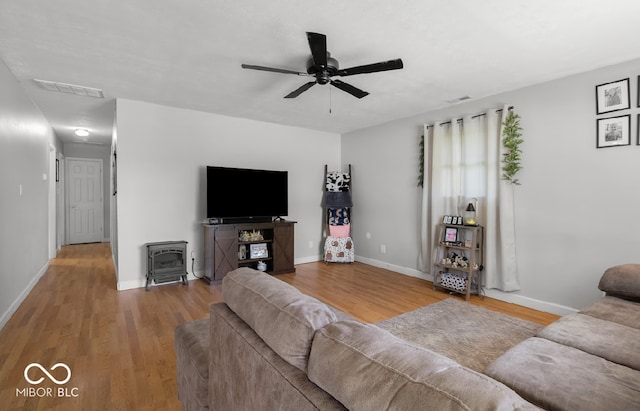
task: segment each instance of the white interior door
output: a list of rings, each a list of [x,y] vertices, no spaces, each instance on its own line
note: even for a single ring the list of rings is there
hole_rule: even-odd
[[[97,242],[101,242],[103,238],[103,211],[102,176],[102,160],[96,159],[81,159],[67,158],[67,162],[69,219],[69,240],[70,244]]]

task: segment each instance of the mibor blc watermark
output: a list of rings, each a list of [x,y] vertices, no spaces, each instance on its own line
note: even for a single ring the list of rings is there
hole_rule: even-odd
[[[78,387],[73,387],[61,386],[68,383],[71,378],[71,370],[69,366],[63,363],[56,363],[49,369],[53,371],[60,368],[65,370],[66,375],[62,380],[58,379],[39,363],[31,363],[24,368],[24,379],[31,385],[23,388],[16,388],[16,396],[29,397],[41,397],[70,398],[79,397],[79,392]],[[42,386],[38,386],[44,382],[46,378],[52,383],[56,385],[55,387],[48,384]],[[30,370],[37,369],[45,375],[41,375],[35,371]],[[54,373],[59,377],[61,372]]]

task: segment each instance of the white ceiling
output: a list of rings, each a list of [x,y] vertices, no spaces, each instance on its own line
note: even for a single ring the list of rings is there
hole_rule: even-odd
[[[373,0],[325,1],[288,0],[90,0],[4,0],[0,5],[0,56],[42,111],[63,141],[74,141],[73,128],[86,127],[92,132],[89,142],[110,142],[115,98],[124,98],[183,108],[341,133],[447,106],[451,100],[467,95],[477,98],[640,57],[638,45],[640,2],[628,0],[497,0],[475,1],[399,0],[394,2]],[[241,62],[304,72],[309,53],[306,31],[326,33],[328,49],[344,68],[402,57],[405,69],[341,78],[371,94],[360,100],[333,87],[317,85],[295,99],[283,99],[286,94],[308,81],[307,77],[241,69]],[[49,92],[38,88],[32,79],[50,80],[104,89],[104,99]]]

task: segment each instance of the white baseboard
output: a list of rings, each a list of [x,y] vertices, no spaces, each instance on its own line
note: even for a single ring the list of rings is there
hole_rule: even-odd
[[[365,257],[357,256],[354,258],[359,262],[381,268],[387,269],[391,271],[397,272],[405,275],[423,279],[432,282],[433,278],[430,274],[424,273],[418,270],[412,269],[369,258]]]
[[[131,280],[127,281],[117,282],[117,289],[118,291],[122,291],[132,289],[145,287],[146,281],[146,279],[141,279]]]
[[[50,264],[48,259],[46,264],[39,270],[35,277],[31,280],[27,286],[19,295],[16,299],[2,315],[0,318],[0,330],[4,329],[3,328],[34,287],[47,270]]]
[[[580,311],[570,307],[535,299],[511,292],[505,292],[494,289],[485,289],[486,296],[499,300],[519,305],[540,311],[547,312],[562,316]],[[406,275],[423,279],[429,281],[433,281],[433,276],[430,274],[421,272],[421,271],[391,264],[386,262],[359,256],[355,256],[357,261],[377,267],[386,269]]]
[[[323,259],[322,255],[316,255],[318,256],[313,256],[298,258],[294,260],[294,265],[309,263],[313,262],[322,261]]]
[[[146,285],[146,278],[131,280],[117,283],[117,290],[120,291],[139,288],[144,288]],[[201,277],[196,277],[190,272],[187,277],[188,281],[194,280],[201,279]],[[177,283],[182,280],[175,280],[177,281],[158,284],[161,286],[167,284]],[[203,272],[198,272],[198,275],[201,276],[205,273]],[[152,288],[158,285],[154,284],[156,283],[152,283]]]
[[[511,292],[505,292],[495,289],[485,289],[486,296],[503,301],[523,306],[537,310],[551,313],[562,316],[578,312],[579,310],[569,307],[553,303],[535,299]]]

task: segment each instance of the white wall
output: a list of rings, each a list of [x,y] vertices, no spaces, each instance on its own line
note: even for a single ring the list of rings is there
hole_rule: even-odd
[[[0,259],[2,266],[0,273],[0,329],[4,325],[48,267],[48,246],[49,236],[48,209],[49,179],[56,177],[49,172],[49,148],[52,144],[60,153],[61,145],[45,118],[24,92],[17,81],[4,64],[0,61],[0,193]]]
[[[515,191],[517,251],[521,290],[515,293],[490,293],[498,298],[559,313],[582,308],[600,296],[596,285],[604,270],[609,266],[638,261],[640,222],[636,215],[640,207],[640,148],[637,143],[637,91],[640,60],[630,62],[494,96],[343,135],[342,144],[343,162],[354,164],[354,239],[358,256],[371,263],[398,267],[399,271],[418,272],[420,192],[416,187],[418,164],[418,145],[423,123],[432,123],[511,104],[515,106],[524,130],[523,167],[518,179],[523,183]],[[596,149],[596,119],[608,116],[595,114],[595,85],[627,78],[631,81],[631,109],[609,115],[632,114],[632,146]],[[380,243],[386,243],[386,254],[380,254]],[[371,232],[371,239],[366,238],[366,232]]]
[[[203,271],[203,257],[202,224],[206,216],[206,188],[205,166],[210,165],[281,170],[289,170],[289,220],[297,221],[295,239],[295,258],[297,263],[318,260],[320,255],[323,225],[322,195],[324,163],[333,168],[340,167],[340,135],[162,106],[129,100],[119,99],[117,103],[117,143],[118,177],[117,212],[118,230],[118,288],[123,289],[142,286],[146,267],[144,243],[157,241],[184,240],[189,242],[189,252],[196,251],[196,272]]]

